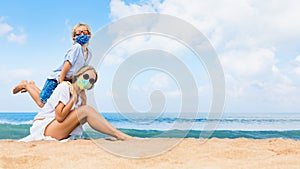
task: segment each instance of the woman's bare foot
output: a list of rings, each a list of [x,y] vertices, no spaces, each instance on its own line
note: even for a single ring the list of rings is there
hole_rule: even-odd
[[[124,133],[119,133],[117,137],[115,138],[118,140],[123,140],[121,141],[130,140],[139,139],[137,137],[133,137],[128,135]]]
[[[29,83],[25,80],[21,81],[18,85],[13,88],[13,94],[16,94],[21,91],[22,92],[26,92],[26,84]]]
[[[119,140],[124,141],[126,140],[130,140],[134,138],[132,137],[120,136],[115,139]]]

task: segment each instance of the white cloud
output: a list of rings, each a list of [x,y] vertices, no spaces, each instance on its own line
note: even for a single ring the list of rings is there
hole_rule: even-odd
[[[8,37],[8,41],[11,42],[15,42],[19,44],[25,44],[27,39],[27,35],[25,34],[16,35],[15,33],[10,33]]]
[[[124,1],[118,0],[112,0],[110,4],[111,15],[109,16],[113,19],[117,19],[128,16],[135,14],[143,13],[148,12],[155,12],[155,8],[152,7],[154,6],[150,3],[143,4],[139,5],[135,4],[126,5]]]
[[[123,58],[118,56],[119,55],[107,55],[109,56],[105,57],[104,64],[109,66],[112,65],[118,65],[124,61],[124,59]]]
[[[181,44],[177,41],[166,37],[151,35],[141,35],[137,36],[131,37],[123,41],[115,46],[105,58],[103,61],[106,66],[110,66],[117,65],[121,64],[125,59],[139,52],[149,49],[156,49],[168,52],[179,58],[185,58],[191,55],[193,55],[193,54],[190,50],[190,55],[183,55],[187,53],[187,51],[183,49],[187,48]]]
[[[143,78],[147,79],[143,84],[139,84],[140,81],[138,81],[138,84],[133,84],[131,85],[131,89],[133,92],[137,92],[137,93],[149,95],[150,94],[154,91],[157,90],[162,91],[166,97],[176,98],[181,96],[181,92],[180,89],[179,89],[172,84],[171,79],[167,74],[163,73],[157,73],[152,75],[148,78],[148,76],[144,77]]]
[[[178,98],[182,96],[182,94],[181,90],[173,90],[175,91],[170,91],[166,92],[167,97],[174,98]]]
[[[155,12],[163,13],[173,15],[181,18],[193,24],[209,38],[217,36],[224,40],[240,39],[244,36],[248,36],[253,37],[258,44],[266,42],[279,43],[283,40],[287,40],[293,37],[296,39],[300,37],[300,22],[297,22],[300,15],[299,4],[298,0],[290,0],[284,1],[278,0],[266,1],[262,2],[257,0],[242,0],[238,1],[232,0],[215,1],[197,0],[190,0],[188,3],[181,0],[166,0],[161,3],[158,1],[143,1],[137,4],[127,4],[120,0],[113,0],[111,3],[111,16],[117,19],[122,17],[140,13]]]
[[[296,56],[295,58],[291,63],[291,67],[292,71],[295,75],[299,77],[300,75],[300,55]]]
[[[300,55],[298,55],[295,59],[296,62],[300,64]]]
[[[7,24],[8,23],[0,23],[0,37],[8,33],[13,30],[13,27]],[[0,21],[1,22],[1,19]]]
[[[136,4],[127,4],[120,0],[113,0],[111,3],[111,18],[116,19],[139,13],[154,12],[172,15],[183,19],[198,28],[208,39],[216,50],[223,66],[226,78],[227,93],[229,93],[229,100],[233,98],[239,98],[239,101],[244,101],[245,105],[250,102],[256,103],[263,100],[271,106],[274,106],[281,101],[284,105],[289,105],[294,108],[298,106],[297,95],[300,91],[296,83],[295,78],[290,76],[290,72],[284,64],[290,61],[286,59],[291,57],[286,55],[287,51],[282,51],[283,46],[291,44],[294,46],[299,46],[300,30],[300,23],[298,20],[300,13],[299,7],[300,3],[296,0],[289,0],[285,1],[277,0],[268,1],[248,0],[225,0],[221,1],[191,0],[188,2],[180,0],[166,0],[162,2],[156,1],[141,1]],[[293,60],[293,72],[295,75],[300,76],[300,55]],[[132,43],[132,46],[143,44],[142,43]],[[262,107],[267,109],[267,105]]]
[[[139,84],[137,84],[133,85],[134,92],[135,91],[137,91],[143,93],[147,93],[149,94],[155,90],[170,90],[171,87],[170,82],[170,78],[167,74],[163,73],[157,73],[155,74],[150,76],[150,77],[146,75],[140,75],[141,79],[142,78],[147,80],[136,79],[137,83],[139,82]],[[142,81],[145,81],[143,82],[141,83],[141,81]],[[142,80],[139,81],[137,80]]]
[[[7,75],[7,76],[15,78],[24,78],[29,77],[33,75],[34,71],[30,69],[16,69],[14,70],[10,70],[6,73]]]
[[[73,41],[71,37],[72,28],[72,24],[71,26],[69,19],[65,19],[65,24],[64,22],[65,27],[64,30],[64,34],[61,38],[61,41],[64,43],[69,44],[71,41],[73,44]]]
[[[295,21],[299,20],[298,19],[300,15],[299,5],[299,1],[295,0],[282,1],[278,0],[273,0],[272,3],[268,3],[267,1],[263,2],[263,6],[261,6],[266,8],[260,8],[262,14],[261,17],[264,21],[266,21],[269,28],[273,28],[274,29],[268,33],[271,33],[276,32],[280,34],[274,34],[275,37],[280,36],[283,38],[291,38],[295,36],[299,37],[300,33],[299,26],[300,28],[300,23]],[[268,11],[264,12],[261,10],[266,10]]]
[[[261,76],[263,74],[271,72],[276,66],[275,67],[276,60],[274,52],[270,50],[264,49],[257,49],[255,50],[246,51],[244,50],[235,50],[229,51],[223,54],[220,58],[225,72],[231,74],[238,76],[253,76],[257,75]]]
[[[294,73],[298,76],[300,76],[300,67],[296,67],[295,69],[294,67]]]
[[[150,83],[153,88],[157,89],[168,88],[170,84],[169,82],[169,78],[168,75],[167,75],[163,73],[158,73],[160,74],[157,74],[150,78]]]
[[[13,82],[17,82],[23,79],[27,79],[33,76],[34,75],[34,71],[31,69],[5,69],[4,70],[5,66],[2,66],[0,70],[1,77],[6,80],[2,81],[5,82],[7,84],[11,84]]]
[[[27,39],[27,35],[24,33],[23,29],[20,29],[20,33],[21,34],[17,35],[14,30],[14,32],[12,32],[14,29],[14,27],[6,23],[1,23],[2,22],[8,17],[1,16],[3,17],[0,17],[0,37],[3,36],[5,36],[9,42],[12,42],[20,44],[25,44]]]

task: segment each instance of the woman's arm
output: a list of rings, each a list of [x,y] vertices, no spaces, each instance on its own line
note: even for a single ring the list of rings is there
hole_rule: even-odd
[[[70,101],[65,105],[60,100],[59,102],[55,108],[55,112],[56,116],[55,117],[58,122],[63,122],[66,117],[67,117],[70,112],[72,107],[77,101],[77,96],[76,92],[74,92],[72,87],[70,84],[70,92],[72,96],[71,97]]]

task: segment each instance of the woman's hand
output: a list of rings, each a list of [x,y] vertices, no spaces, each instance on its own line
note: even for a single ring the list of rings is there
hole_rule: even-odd
[[[73,102],[77,101],[78,97],[78,96],[73,86],[70,82],[67,82],[69,85],[70,90],[71,100],[75,101]]]
[[[71,97],[71,101],[72,99],[75,103],[77,101],[78,97],[78,96],[73,86],[70,82],[66,81],[64,82],[66,83],[70,86],[69,87]]]

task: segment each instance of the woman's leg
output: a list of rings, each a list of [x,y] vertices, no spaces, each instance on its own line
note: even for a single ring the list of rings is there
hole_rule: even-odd
[[[68,138],[70,133],[80,124],[80,121],[85,121],[95,130],[102,133],[113,136],[119,140],[124,140],[132,138],[132,137],[120,131],[114,127],[105,119],[94,109],[91,107],[87,105],[78,108],[70,112],[69,114],[63,122],[59,123],[59,122],[55,120],[50,123],[47,127],[45,131],[45,136],[50,136],[55,138],[59,140],[66,138]]]
[[[29,82],[29,83],[25,80],[24,79],[21,83],[14,87],[13,92],[15,94],[21,91],[28,92],[32,98],[36,103],[39,107],[43,107],[44,105],[44,104],[40,99],[40,90],[35,84],[33,81]]]

